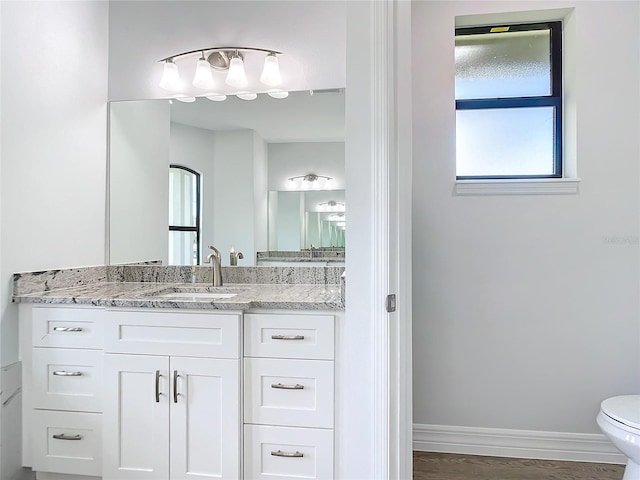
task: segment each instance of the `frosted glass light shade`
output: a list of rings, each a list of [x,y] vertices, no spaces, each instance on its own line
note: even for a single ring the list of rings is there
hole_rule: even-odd
[[[163,74],[159,86],[164,89],[171,91],[178,91],[181,87],[181,83],[180,79],[177,65],[171,61],[166,61],[164,64]]]
[[[281,84],[282,78],[280,73],[278,60],[275,54],[268,54],[265,59],[263,71],[261,75],[260,80],[263,84],[270,86],[277,86]]]
[[[273,98],[279,99],[283,99],[288,97],[289,96],[289,92],[287,91],[272,91],[266,93]]]
[[[242,59],[238,57],[233,57],[230,62],[228,73],[226,79],[226,83],[231,86],[238,88],[242,88],[247,86],[248,82],[244,68],[244,64]]]
[[[209,100],[218,102],[223,101],[224,101],[228,98],[227,97],[226,95],[206,95],[206,98]]]
[[[256,93],[252,93],[246,92],[248,93],[240,93],[236,94],[237,97],[244,100],[254,100],[257,98],[257,94]]]
[[[192,84],[196,87],[207,90],[211,90],[214,86],[214,82],[211,70],[211,67],[208,61],[203,58],[197,61],[196,70]]]

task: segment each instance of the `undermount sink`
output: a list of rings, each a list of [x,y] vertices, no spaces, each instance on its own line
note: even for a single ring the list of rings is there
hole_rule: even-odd
[[[238,295],[238,293],[223,293],[201,292],[174,292],[157,295],[161,297],[174,298],[185,298],[208,299],[221,299],[232,298]]]
[[[233,298],[246,289],[235,287],[215,287],[208,285],[204,285],[184,284],[170,287],[159,291],[153,294],[154,297],[188,299],[200,299],[205,300],[226,299]]]

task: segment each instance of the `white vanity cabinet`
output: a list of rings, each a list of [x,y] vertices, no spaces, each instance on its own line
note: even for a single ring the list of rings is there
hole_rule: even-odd
[[[336,438],[336,328],[341,312],[281,310],[227,311],[20,304],[20,318],[23,371],[23,464],[36,471],[38,480],[124,480],[229,479],[338,479],[334,465]]]
[[[34,308],[21,306],[22,328],[24,409],[23,430],[23,454],[27,464],[37,471],[94,476],[100,476],[102,468],[102,423],[101,416],[103,404],[102,375],[102,341],[103,311],[98,309],[39,306]]]
[[[130,311],[112,310],[106,312],[105,333],[104,459],[103,474],[105,480],[169,479],[208,478],[237,479],[240,475],[240,315],[203,312]]]
[[[250,313],[244,315],[244,423],[244,479],[334,479],[334,315],[322,313]]]

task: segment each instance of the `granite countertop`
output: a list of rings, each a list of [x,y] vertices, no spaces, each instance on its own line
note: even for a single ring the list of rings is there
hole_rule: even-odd
[[[181,308],[185,309],[246,310],[254,308],[306,310],[344,310],[340,285],[321,284],[226,284],[220,287],[214,287],[205,283],[163,283],[141,282],[96,282],[89,284],[37,292],[13,294],[12,301],[18,303],[57,304],[67,305],[72,304],[111,307]]]

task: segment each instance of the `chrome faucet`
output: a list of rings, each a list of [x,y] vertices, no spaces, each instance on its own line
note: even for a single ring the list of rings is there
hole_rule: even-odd
[[[213,250],[214,253],[209,254],[206,259],[205,263],[212,263],[212,286],[223,286],[221,267],[221,254],[219,250],[213,246],[208,246],[209,249]]]
[[[239,264],[237,263],[239,259],[243,259],[244,257],[242,252],[236,252],[234,248],[235,247],[232,247],[230,253],[230,266],[236,266]]]

